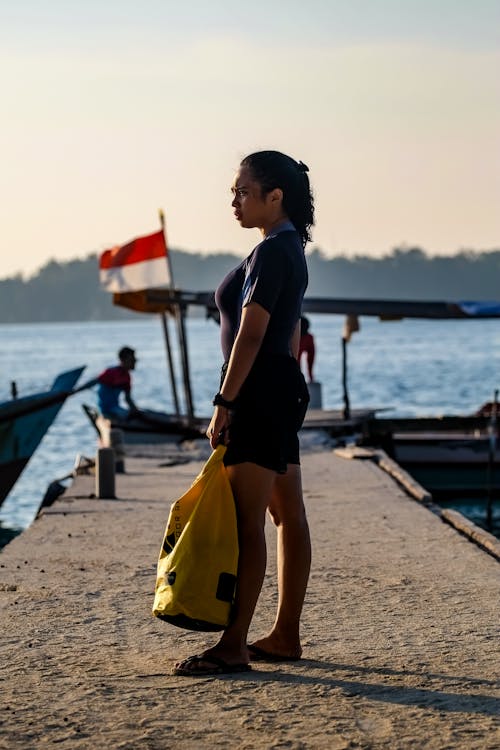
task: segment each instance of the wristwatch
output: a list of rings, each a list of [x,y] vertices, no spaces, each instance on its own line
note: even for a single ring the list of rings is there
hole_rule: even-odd
[[[226,399],[222,396],[219,391],[215,396],[212,402],[214,406],[221,406],[229,410],[234,409],[236,404],[236,400],[230,401]]]

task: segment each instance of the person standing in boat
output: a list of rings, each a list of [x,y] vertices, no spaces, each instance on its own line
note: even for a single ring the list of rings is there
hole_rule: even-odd
[[[215,294],[221,320],[221,341],[224,360],[220,389],[213,401],[215,408],[207,433],[213,449],[222,441],[227,447],[224,459],[236,503],[239,538],[239,561],[235,605],[231,622],[215,646],[175,664],[174,674],[194,676],[240,672],[250,669],[249,660],[294,661],[301,657],[299,622],[309,575],[311,554],[310,539],[302,493],[298,437],[309,399],[307,387],[298,362],[301,306],[308,279],[304,250],[314,221],[314,207],[306,165],[276,151],[261,151],[247,156],[241,163],[232,186],[232,205],[236,219],[243,228],[259,228],[262,240],[242,263],[225,277]],[[279,600],[276,618],[269,633],[252,644],[247,644],[247,635],[262,586],[266,565],[266,545],[264,532],[266,509],[277,527]]]
[[[310,332],[310,321],[304,316],[302,316],[300,321],[301,325],[301,330],[299,346],[299,356],[298,354],[299,363],[301,363],[304,353],[306,356],[306,362],[308,378],[310,383],[314,382],[313,369],[315,357],[315,345],[314,338]]]
[[[118,353],[119,364],[105,369],[96,379],[98,386],[97,398],[99,411],[106,418],[128,419],[139,411],[132,398],[131,393],[132,386],[130,372],[135,369],[136,359],[135,352],[131,347],[123,346]],[[122,392],[128,408],[120,406],[120,396]]]

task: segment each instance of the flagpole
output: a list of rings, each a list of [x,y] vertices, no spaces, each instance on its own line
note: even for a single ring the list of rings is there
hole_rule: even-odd
[[[167,361],[169,369],[175,413],[176,417],[180,416],[180,410],[173,364],[167,320],[166,312],[161,312],[160,314],[162,325],[165,342],[167,357]]]
[[[185,329],[185,306],[181,304],[175,304],[175,309],[177,324],[183,374],[186,407],[188,415],[189,421],[193,423],[194,417],[194,412],[190,381],[189,365],[187,345],[187,339]],[[172,291],[174,288],[174,281],[173,270],[170,255],[167,251],[167,261],[170,278],[170,284]],[[167,247],[164,212],[160,208],[159,213],[160,221],[165,241],[165,246]]]
[[[169,370],[175,413],[176,418],[180,416],[180,409],[175,376],[168,326],[166,313],[164,311],[160,313],[165,343],[167,358],[167,362]],[[160,219],[166,247],[166,241],[164,225],[164,218],[163,213],[160,209]],[[167,264],[169,272],[170,282],[172,285],[172,278],[169,255],[166,253]]]

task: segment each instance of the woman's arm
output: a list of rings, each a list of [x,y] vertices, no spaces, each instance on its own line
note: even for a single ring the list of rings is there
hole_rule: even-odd
[[[232,349],[225,378],[221,390],[221,394],[225,400],[231,401],[235,400],[254,363],[260,348],[268,326],[270,315],[261,305],[252,302],[243,308],[239,330]],[[230,425],[230,411],[224,407],[216,406],[207,434],[214,449],[218,443],[220,434]]]
[[[260,348],[269,323],[270,315],[259,303],[251,303],[243,308],[239,330],[234,343],[228,365],[227,371],[222,388],[221,393],[225,399],[232,401],[236,398],[253,365]]]

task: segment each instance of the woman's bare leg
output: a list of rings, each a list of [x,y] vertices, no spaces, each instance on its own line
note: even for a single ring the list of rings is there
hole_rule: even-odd
[[[247,638],[248,630],[262,586],[266,565],[266,545],[264,531],[266,509],[270,502],[276,473],[251,463],[244,463],[233,466],[226,467],[235,499],[238,520],[239,550],[238,573],[235,604],[232,621],[215,646],[206,650],[202,655],[218,657],[229,664],[248,663]],[[191,671],[196,672],[196,664]]]
[[[289,465],[286,475],[278,475],[275,481],[269,510],[277,529],[277,553],[279,600],[275,622],[269,634],[255,642],[256,646],[271,654],[287,657],[300,657],[302,650],[300,642],[300,618],[309,576],[311,560],[311,547],[309,531],[303,500],[300,465]]]

